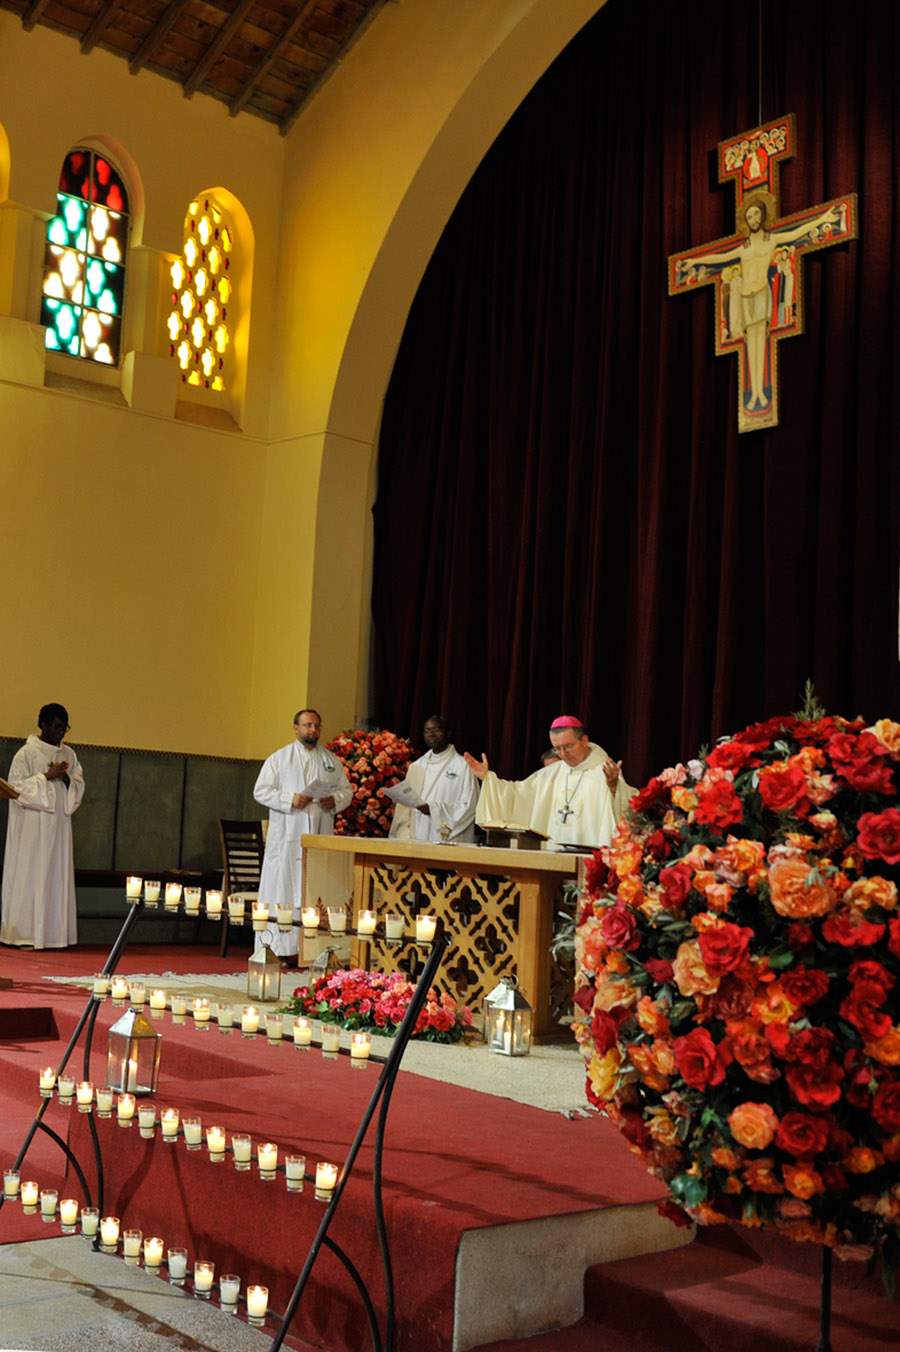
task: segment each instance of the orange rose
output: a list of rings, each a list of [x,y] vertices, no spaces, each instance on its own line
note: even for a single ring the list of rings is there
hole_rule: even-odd
[[[642,886],[640,878],[630,874],[621,880],[617,889],[617,896],[627,904],[633,906],[637,906],[642,898]]]
[[[673,970],[675,982],[681,994],[687,997],[698,993],[711,994],[719,988],[720,978],[711,976],[704,963],[697,940],[689,940],[680,945],[673,963]]]
[[[661,1146],[669,1148],[678,1148],[681,1144],[675,1121],[665,1109],[654,1110],[648,1122],[648,1126],[654,1142]]]
[[[864,1174],[872,1172],[884,1162],[884,1157],[880,1152],[870,1148],[860,1146],[852,1149],[841,1161],[844,1167],[850,1172],[856,1174]]]
[[[775,859],[769,870],[770,898],[773,906],[780,915],[792,919],[800,919],[828,914],[837,905],[837,898],[831,886],[815,873],[807,860],[793,857]]]
[[[680,786],[678,786],[672,789],[672,800],[674,805],[682,811],[686,813],[692,812],[698,806],[698,798],[693,792]]]
[[[772,1195],[777,1195],[784,1192],[784,1186],[777,1176],[775,1170],[773,1157],[762,1157],[746,1164],[742,1172],[742,1176],[751,1190]]]
[[[603,1057],[595,1054],[588,1063],[587,1072],[591,1088],[597,1099],[610,1100],[614,1096],[617,1078],[622,1064],[622,1058],[618,1047],[614,1046],[607,1051]]]
[[[638,1003],[636,1011],[637,1020],[641,1028],[647,1033],[655,1037],[662,1035],[668,1035],[670,1031],[669,1019],[661,1008],[648,996],[643,996]]]
[[[844,900],[850,905],[860,910],[864,910],[873,905],[879,906],[886,910],[896,909],[898,898],[896,883],[878,875],[872,877],[858,879],[849,886],[844,894]]]
[[[716,882],[706,888],[705,895],[706,904],[713,910],[720,913],[727,911],[732,897],[732,887],[726,882]]]
[[[900,1065],[900,1027],[894,1026],[890,1031],[880,1038],[865,1045],[865,1050],[868,1056],[881,1064],[888,1065]]]
[[[791,1002],[778,981],[774,980],[764,987],[763,994],[753,1001],[753,1014],[764,1023],[789,1023],[797,1014],[800,1007]]]
[[[654,1041],[651,1048],[651,1060],[654,1068],[660,1075],[671,1076],[675,1073],[676,1064],[672,1042],[658,1036]]]
[[[824,1185],[820,1174],[807,1164],[800,1163],[793,1165],[786,1165],[783,1170],[783,1175],[786,1188],[793,1196],[805,1200],[814,1195],[824,1192]]]
[[[900,724],[887,719],[882,719],[877,721],[872,730],[875,736],[889,751],[893,759],[900,759]]]
[[[760,1150],[765,1149],[773,1140],[780,1120],[768,1104],[746,1102],[737,1106],[730,1114],[728,1122],[732,1135],[738,1143],[748,1148]]]
[[[895,1163],[900,1162],[900,1134],[896,1134],[882,1142],[882,1152],[885,1158],[888,1162]]]
[[[715,1166],[726,1170],[730,1173],[734,1173],[741,1165],[741,1157],[734,1151],[727,1147],[715,1147],[712,1152],[712,1161]]]
[[[726,1194],[739,1194],[743,1189],[743,1184],[739,1178],[731,1174],[726,1181],[724,1190]]]

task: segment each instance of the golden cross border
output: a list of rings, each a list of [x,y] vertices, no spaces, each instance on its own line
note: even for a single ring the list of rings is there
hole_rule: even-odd
[[[855,192],[781,218],[779,210],[779,163],[794,156],[795,134],[793,114],[719,143],[717,151],[719,183],[734,181],[736,234],[668,257],[668,292],[673,296],[711,283],[715,285],[716,354],[735,352],[738,356],[738,431],[742,432],[778,425],[778,342],[803,331],[803,255],[857,237],[857,197]]]

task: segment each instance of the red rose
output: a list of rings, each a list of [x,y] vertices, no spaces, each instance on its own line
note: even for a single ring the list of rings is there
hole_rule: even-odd
[[[806,778],[800,766],[785,765],[768,767],[762,770],[759,777],[759,791],[765,806],[774,812],[785,812],[793,808],[805,815],[809,809],[809,802],[806,796]]]
[[[890,952],[896,957],[900,958],[900,918],[894,918],[889,923],[889,934],[888,947]]]
[[[648,1148],[652,1142],[652,1136],[640,1113],[633,1109],[624,1108],[621,1112],[617,1125],[629,1143],[640,1148]]]
[[[596,899],[602,895],[606,888],[610,871],[600,852],[596,851],[585,867],[585,887],[589,896]]]
[[[841,1017],[858,1029],[866,1042],[873,1041],[885,1035],[893,1025],[890,1015],[881,1010],[887,999],[887,991],[876,981],[862,980],[854,984],[850,993],[840,1005]]]
[[[829,739],[828,750],[836,770],[850,786],[864,792],[892,793],[894,787],[888,749],[871,734],[865,731],[856,736],[838,732]]]
[[[665,799],[669,792],[668,786],[659,779],[655,777],[641,790],[633,795],[628,804],[631,811],[637,814],[646,813],[649,808],[661,799]]]
[[[857,844],[862,854],[869,858],[881,858],[892,864],[900,863],[900,811],[896,808],[889,808],[880,814],[870,813],[864,814],[859,818]]]
[[[806,1007],[817,1003],[827,992],[829,981],[827,974],[819,969],[796,967],[784,973],[780,979],[782,988],[792,1004]]]
[[[785,1073],[788,1084],[793,1095],[803,1105],[817,1109],[829,1108],[841,1098],[840,1083],[844,1075],[842,1068],[831,1060],[823,1066],[795,1063],[788,1066]]]
[[[743,807],[734,790],[733,784],[727,779],[721,779],[713,782],[701,795],[697,807],[694,812],[694,820],[721,828],[741,822],[743,818]]]
[[[848,947],[856,946],[867,947],[877,943],[885,932],[885,925],[868,922],[849,912],[828,916],[822,926],[822,934],[826,941]]]
[[[641,938],[637,928],[636,916],[624,904],[618,903],[616,905],[606,908],[602,917],[600,927],[603,940],[611,947],[627,951],[636,949],[640,946]]]
[[[810,1066],[824,1067],[829,1061],[834,1042],[834,1034],[823,1028],[813,1026],[805,1029],[789,1039],[783,1053],[785,1059],[792,1062],[802,1062]]]
[[[699,1028],[682,1037],[676,1038],[673,1044],[673,1050],[677,1068],[687,1084],[693,1088],[702,1089],[721,1083],[725,1076],[724,1052],[720,1053],[709,1032],[704,1028]]]
[[[893,1133],[900,1131],[900,1080],[891,1080],[882,1083],[879,1087],[872,1104],[871,1112],[873,1117],[886,1132]]]
[[[796,953],[814,942],[814,935],[810,926],[802,921],[795,921],[788,928],[786,934],[786,943]]]
[[[698,942],[700,951],[707,969],[712,976],[720,976],[738,969],[746,959],[753,931],[748,928],[728,923],[699,933]]]
[[[851,966],[848,975],[851,982],[862,980],[868,980],[877,982],[887,990],[891,989],[895,983],[895,978],[880,962],[870,959],[856,960]]]
[[[682,1228],[690,1227],[693,1223],[691,1218],[670,1196],[657,1204],[657,1212],[663,1217],[673,1222],[677,1227]]]
[[[775,1144],[797,1158],[810,1158],[825,1149],[828,1142],[828,1126],[821,1118],[798,1112],[788,1112],[780,1121],[775,1138]]]
[[[761,750],[766,748],[783,732],[790,732],[796,724],[797,720],[792,716],[782,717],[777,716],[764,722],[752,725],[736,735],[735,739],[754,748]]]
[[[737,741],[729,741],[716,747],[706,758],[707,764],[710,768],[723,769],[735,771],[743,767],[750,760],[752,753],[751,748]]]
[[[644,962],[644,969],[651,977],[654,980],[661,983],[671,983],[674,978],[674,970],[671,962],[661,959],[649,959]]]
[[[691,869],[681,863],[660,870],[659,881],[665,895],[663,901],[664,906],[668,909],[676,909],[682,905],[688,896],[691,890],[693,875]]]
[[[591,1033],[598,1052],[603,1055],[617,1044],[619,1023],[608,1011],[598,1010],[593,1015],[591,1021]]]

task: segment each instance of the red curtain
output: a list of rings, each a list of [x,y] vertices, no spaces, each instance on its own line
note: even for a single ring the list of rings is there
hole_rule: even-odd
[[[890,0],[726,6],[706,0],[673,5],[611,0],[547,72],[487,155],[443,234],[411,311],[386,400],[380,446],[373,598],[375,719],[415,738],[432,711],[452,719],[460,748],[486,752],[501,774],[517,776],[536,767],[552,716],[576,712],[636,783],[747,721],[798,708],[807,676],[831,713],[900,718],[898,655],[898,439],[894,409],[900,363],[897,179],[900,9]],[[738,434],[736,357],[714,355],[713,288],[669,298],[667,255],[734,233],[734,189],[716,183],[716,143],[789,112],[796,115],[797,154],[781,168],[781,212],[788,214],[853,190],[859,194],[859,240],[803,258],[805,333],[779,344],[781,423],[776,429]]]

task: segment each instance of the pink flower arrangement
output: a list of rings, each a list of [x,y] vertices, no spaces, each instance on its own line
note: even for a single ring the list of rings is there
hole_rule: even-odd
[[[393,812],[393,804],[379,792],[381,788],[399,783],[404,779],[412,754],[412,747],[407,740],[390,731],[344,731],[329,742],[328,747],[343,763],[353,790],[353,798],[349,807],[335,817],[334,831],[336,835],[383,837],[389,833]]]
[[[588,868],[577,934],[576,1035],[587,1060],[587,1093],[672,1191],[665,1213],[686,1221],[739,1220],[880,1261],[887,1284],[900,1261],[900,981],[900,808],[897,783],[900,724],[817,717],[815,712],[754,724],[692,762],[663,771],[633,797],[610,848],[596,853]]]
[[[400,973],[386,975],[361,969],[341,969],[331,974],[316,978],[310,986],[297,987],[287,1008],[293,1013],[342,1025],[351,1031],[364,1030],[390,1037],[395,1035],[407,1011],[416,986]],[[413,1037],[436,1042],[452,1043],[459,1041],[472,1021],[470,1009],[459,1006],[453,997],[432,987],[417,1019]]]

